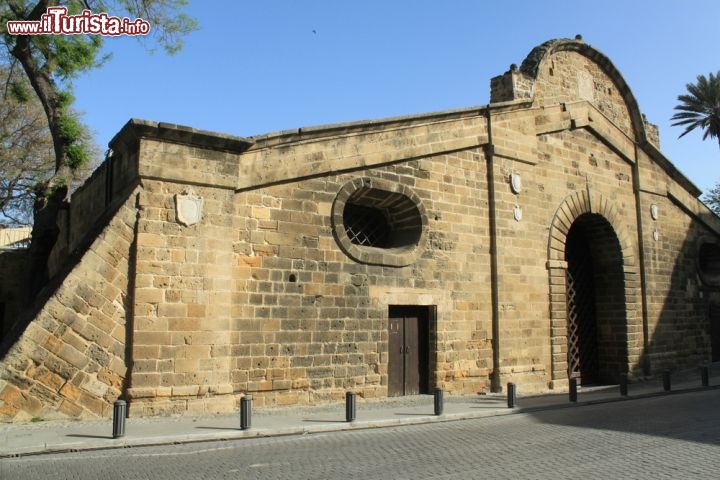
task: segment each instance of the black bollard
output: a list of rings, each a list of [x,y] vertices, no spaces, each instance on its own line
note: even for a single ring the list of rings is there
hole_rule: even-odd
[[[516,404],[516,385],[513,383],[508,383],[507,386],[507,404],[508,408],[514,408]]]
[[[125,400],[119,399],[114,403],[113,414],[113,430],[112,437],[115,438],[123,437],[125,434],[125,421],[127,414],[127,405]]]
[[[577,402],[577,379],[572,377],[569,381],[569,398],[570,402]]]
[[[663,390],[667,392],[671,390],[670,370],[665,370],[664,369],[662,378],[663,380]]]
[[[709,385],[709,367],[706,365],[704,365],[700,367],[701,373],[701,382],[703,387],[708,387]]]
[[[240,400],[240,430],[248,430],[251,426],[252,404],[252,396],[248,395],[244,395]]]
[[[620,377],[620,395],[626,397],[624,396],[628,396],[628,378],[627,374],[622,374]]]
[[[356,394],[353,392],[346,392],[346,422],[351,422],[355,421],[356,417]]]
[[[438,416],[443,414],[443,389],[437,386],[434,391],[434,414]]]

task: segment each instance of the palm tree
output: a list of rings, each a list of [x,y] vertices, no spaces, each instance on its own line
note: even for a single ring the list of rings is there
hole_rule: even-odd
[[[699,75],[695,84],[691,83],[686,85],[688,94],[678,96],[678,101],[683,102],[673,108],[679,111],[670,119],[677,121],[672,126],[686,126],[685,130],[679,137],[683,136],[689,132],[699,127],[704,131],[702,139],[717,138],[720,147],[720,71],[714,75],[710,73],[707,78],[703,75]]]

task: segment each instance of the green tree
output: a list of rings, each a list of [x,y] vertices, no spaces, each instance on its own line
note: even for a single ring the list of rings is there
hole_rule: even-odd
[[[715,185],[711,190],[705,193],[701,199],[715,214],[720,215],[720,185]]]
[[[44,181],[52,175],[54,169],[53,146],[44,111],[35,98],[17,98],[15,92],[24,79],[18,72],[12,74],[7,70],[0,67],[0,81],[4,87],[0,103],[0,227],[32,225],[34,188],[37,183]]]
[[[179,11],[189,2],[184,0],[5,0],[0,7],[0,40],[5,48],[6,61],[11,71],[19,65],[27,78],[44,111],[52,141],[54,157],[54,173],[36,185],[33,232],[30,250],[32,262],[31,273],[34,283],[31,290],[38,290],[47,280],[47,260],[59,233],[56,222],[58,212],[67,199],[70,182],[74,172],[87,163],[90,157],[84,129],[77,115],[73,110],[72,80],[82,73],[100,66],[108,57],[101,55],[103,40],[101,35],[11,35],[7,28],[7,21],[39,21],[51,6],[65,6],[69,15],[78,14],[87,9],[93,12],[134,19],[141,18],[150,23],[152,39],[169,53],[177,52],[181,48],[184,35],[196,28],[195,22]],[[14,93],[20,97],[30,94],[19,88]]]
[[[32,225],[35,194],[35,187],[50,178],[54,171],[54,158],[52,138],[42,106],[36,96],[28,96],[18,92],[32,91],[22,71],[11,72],[0,65],[0,140],[0,228]],[[89,152],[90,161],[84,166],[74,171],[70,186],[71,190],[80,185],[98,165],[101,159],[101,150],[93,141],[89,132],[85,131],[81,139]]]
[[[700,74],[697,78],[697,83],[686,84],[687,94],[678,96],[680,104],[673,108],[678,111],[670,120],[675,120],[674,126],[686,126],[685,131],[679,136],[681,137],[698,128],[704,131],[702,139],[717,138],[720,147],[720,70],[715,76],[711,73],[706,77]]]

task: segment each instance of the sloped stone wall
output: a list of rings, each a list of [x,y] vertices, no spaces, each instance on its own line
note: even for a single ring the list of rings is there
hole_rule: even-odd
[[[128,282],[132,268],[129,260],[133,244],[136,215],[134,193],[119,210],[33,320],[0,362],[0,421],[23,421],[34,417],[46,419],[58,417],[102,417],[110,414],[112,403],[121,395],[128,372],[126,362],[126,323],[128,319]]]

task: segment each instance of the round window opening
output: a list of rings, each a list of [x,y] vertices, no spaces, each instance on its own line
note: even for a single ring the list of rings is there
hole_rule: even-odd
[[[404,195],[375,189],[369,189],[348,200],[343,211],[343,221],[346,233],[351,243],[362,246],[385,248],[415,247],[420,239],[422,228],[421,216],[418,209],[410,199]]]
[[[375,179],[359,179],[344,186],[336,199],[333,211],[334,230],[340,247],[352,258],[363,263],[402,266],[412,263],[420,253],[421,247],[425,243],[424,227],[426,223],[422,205],[417,196],[406,187]]]
[[[720,246],[713,243],[702,243],[698,252],[698,265],[702,280],[706,283],[717,286],[720,286]]]

